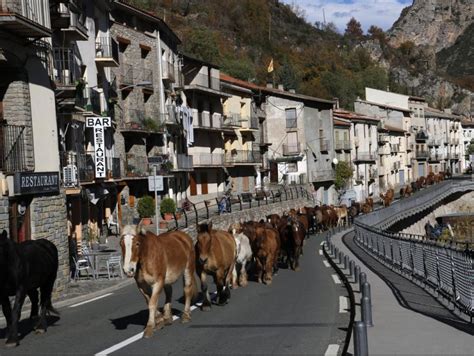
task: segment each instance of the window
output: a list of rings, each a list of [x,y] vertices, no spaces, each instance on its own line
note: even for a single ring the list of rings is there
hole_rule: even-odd
[[[298,172],[298,169],[297,162],[288,162],[287,165],[287,172],[289,173],[293,173]]]
[[[296,109],[294,108],[290,108],[292,109],[287,109],[285,110],[286,118],[286,128],[297,128],[297,122]]]

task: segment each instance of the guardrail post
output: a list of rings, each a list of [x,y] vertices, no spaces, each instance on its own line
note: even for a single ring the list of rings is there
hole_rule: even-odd
[[[368,297],[370,301],[371,299],[371,290],[370,283],[366,282],[362,285],[362,296],[364,297]]]
[[[372,317],[371,305],[371,301],[368,296],[363,296],[361,299],[361,308],[362,320],[365,324],[366,326],[371,327],[373,326]]]
[[[285,199],[287,202],[288,199],[287,192],[285,188],[283,186],[283,190],[285,194]],[[280,196],[281,198],[281,195]]]
[[[188,226],[188,219],[187,214],[185,209],[183,209],[183,212],[185,220],[185,228],[189,227]]]
[[[238,199],[240,210],[241,212],[243,210],[242,205],[241,195],[238,195]]]
[[[354,332],[353,330],[354,338],[354,356],[368,356],[368,343],[367,330],[366,326],[363,321],[356,321],[354,324]]]
[[[365,272],[361,272],[359,276],[359,291],[363,290],[362,289],[362,285],[367,282],[367,277]]]
[[[349,256],[345,255],[344,257],[343,264],[343,268],[346,269],[347,269],[348,266]]]
[[[204,200],[204,202],[206,210],[206,219],[209,219],[209,215],[208,202],[207,200]]]
[[[355,267],[354,278],[354,283],[358,283],[359,282],[360,272],[360,266],[356,265]]]
[[[198,223],[198,215],[197,211],[196,206],[195,204],[191,202],[192,205],[195,213],[196,226]]]
[[[338,259],[338,263],[341,264],[344,256],[344,253],[341,251],[339,251]]]
[[[176,229],[179,229],[179,225],[177,217],[175,212],[173,212],[173,216],[175,223]]]
[[[334,250],[334,258],[336,259],[338,256],[339,251],[338,247],[335,247]]]
[[[349,275],[352,276],[354,275],[354,271],[355,263],[352,259],[349,263]]]

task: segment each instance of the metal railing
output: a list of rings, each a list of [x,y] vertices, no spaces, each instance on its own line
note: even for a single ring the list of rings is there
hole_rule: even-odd
[[[42,0],[2,0],[0,3],[0,12],[7,12],[11,11],[23,16],[28,19],[38,24],[47,28],[51,28],[50,19],[50,15],[49,2]]]
[[[87,87],[80,91],[76,91],[75,105],[81,108],[86,111],[100,114],[101,110],[100,93],[93,88]]]
[[[377,157],[377,154],[373,152],[357,152],[355,157],[355,161],[375,161]]]
[[[335,143],[335,149],[338,150],[349,150],[351,148],[350,143],[348,140],[336,140]]]
[[[196,153],[192,155],[192,159],[194,167],[205,167],[222,166],[224,163],[224,154],[222,153]]]
[[[421,150],[417,150],[415,154],[416,158],[418,158],[425,159],[429,157],[429,152],[427,151]]]
[[[424,288],[445,304],[453,305],[472,319],[474,311],[474,289],[472,283],[472,276],[474,275],[473,252],[474,245],[473,241],[459,241],[455,239],[448,241],[441,239],[436,240],[425,236],[392,232],[385,230],[399,221],[419,213],[439,203],[452,194],[474,190],[474,181],[445,181],[434,186],[427,188],[413,196],[397,202],[389,207],[357,218],[355,222],[356,243],[374,257],[400,274],[411,279],[421,282]]]
[[[54,76],[54,81],[58,84],[65,86],[76,86],[76,82],[80,77],[80,70],[77,62],[75,57],[76,51],[74,46],[70,47],[54,47],[53,50]]]
[[[230,163],[234,164],[239,163],[260,163],[261,161],[261,155],[259,151],[247,150],[232,150],[230,151],[225,153],[225,163],[229,164]]]
[[[308,192],[304,186],[295,185],[293,186],[278,186],[263,190],[258,190],[254,193],[248,193],[232,194],[227,200],[227,209],[226,213],[230,213],[286,201],[297,199],[305,199],[315,204],[313,196]],[[181,208],[178,209],[178,213],[175,213],[171,222],[168,228],[184,229],[198,224],[213,217],[221,214],[218,203],[222,197],[222,195],[212,200],[207,200],[197,203],[188,202],[187,204],[181,204]]]
[[[400,151],[400,144],[392,144],[390,145],[391,149],[391,152],[394,153],[399,153]]]
[[[13,173],[28,170],[27,163],[25,141],[25,135],[26,127],[22,126],[10,125],[2,123],[0,125],[0,138],[2,141],[0,145],[0,170],[6,173]]]
[[[96,59],[109,59],[113,60],[117,63],[119,63],[119,58],[118,43],[110,36],[101,36],[96,38],[96,56],[95,54]]]
[[[223,118],[222,126],[225,127],[240,128],[241,126],[241,116],[240,114],[232,113],[230,114],[224,115],[224,120]]]
[[[136,155],[129,153],[126,156],[125,173],[127,177],[142,177],[150,175],[150,167],[148,163],[148,159],[146,156]]]
[[[193,156],[184,154],[177,154],[177,158],[176,163],[177,163],[176,167],[173,168],[173,170],[193,170]]]

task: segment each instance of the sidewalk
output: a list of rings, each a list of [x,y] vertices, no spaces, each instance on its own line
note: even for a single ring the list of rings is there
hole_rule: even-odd
[[[421,288],[403,277],[390,270],[368,255],[355,245],[352,238],[353,234],[345,235],[353,229],[332,235],[332,241],[335,246],[352,260],[361,267],[361,272],[367,273],[367,280],[371,286],[373,326],[368,328],[369,355],[473,355],[473,344],[474,326],[457,318]],[[351,283],[355,295],[356,307],[356,315],[355,320],[361,320],[360,307],[360,293],[358,284]],[[353,354],[353,337],[348,351]],[[349,275],[349,270],[343,270],[345,274]],[[353,283],[353,277],[348,277],[349,281]]]

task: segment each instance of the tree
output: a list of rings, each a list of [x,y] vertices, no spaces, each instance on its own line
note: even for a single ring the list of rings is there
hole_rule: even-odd
[[[290,89],[294,89],[297,90],[298,83],[299,81],[295,72],[292,66],[288,61],[289,60],[285,60],[279,72],[279,79],[281,84],[283,84],[283,85],[286,90]]]
[[[335,189],[340,192],[340,196],[347,187],[349,182],[353,175],[353,172],[351,167],[349,163],[344,161],[341,161],[337,163],[335,171]]]
[[[361,23],[357,21],[354,17],[352,17],[347,24],[345,32],[345,35],[351,38],[355,39],[359,39],[363,37],[363,31],[361,25]]]
[[[375,40],[379,40],[380,43],[385,43],[386,39],[386,36],[384,31],[380,27],[373,25],[368,29],[368,33],[371,39]]]
[[[466,148],[466,150],[465,155],[467,156],[474,155],[474,139],[472,139],[470,143]]]

